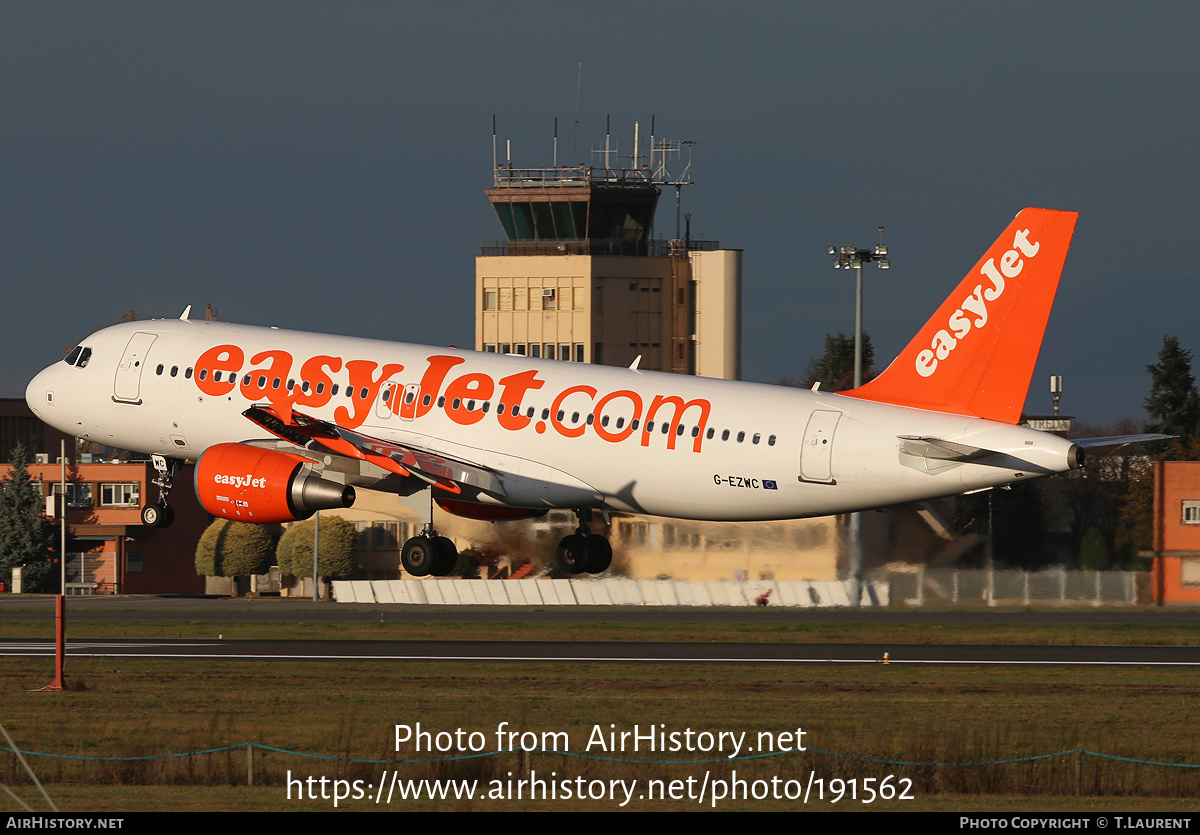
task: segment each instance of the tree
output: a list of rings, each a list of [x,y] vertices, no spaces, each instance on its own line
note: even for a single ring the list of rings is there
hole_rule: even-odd
[[[219,519],[212,523],[200,538],[196,551],[196,573],[205,576],[238,577],[265,573],[271,565],[274,552],[274,536],[262,525]]]
[[[24,565],[26,569],[23,575],[27,587],[42,588],[51,578],[50,550],[57,540],[54,524],[44,514],[44,506],[41,491],[31,478],[27,468],[25,447],[19,443],[12,451],[10,470],[0,482],[0,578],[7,583],[11,582],[12,567]]]
[[[1178,337],[1166,335],[1158,357],[1158,363],[1146,366],[1151,378],[1151,389],[1144,406],[1152,419],[1147,431],[1179,436],[1181,444],[1187,444],[1195,437],[1200,426],[1200,397],[1191,368],[1191,352],[1180,347]]]
[[[815,383],[820,382],[822,391],[843,391],[852,388],[854,383],[854,334],[837,334],[827,334],[824,355],[812,359],[807,368],[801,386],[811,388]],[[874,352],[868,335],[864,332],[862,343],[863,382],[874,376],[872,369],[874,362]]]
[[[355,524],[336,516],[323,516],[320,520],[319,544],[320,558],[318,569],[321,577],[329,579],[344,579],[350,577],[358,569],[359,536]],[[297,577],[311,576],[313,560],[313,540],[314,522],[310,520],[290,526],[280,540],[276,553],[281,574]]]
[[[1177,337],[1165,335],[1158,357],[1158,363],[1145,366],[1151,377],[1151,390],[1144,404],[1151,419],[1145,430],[1178,436],[1173,440],[1147,445],[1147,464],[1131,475],[1128,495],[1121,512],[1121,521],[1116,544],[1134,554],[1152,548],[1154,509],[1154,475],[1150,460],[1200,460],[1200,397],[1191,368],[1191,352],[1181,347]]]
[[[1082,467],[1041,482],[1041,489],[1052,510],[1051,515],[1067,521],[1070,529],[1072,551],[1079,556],[1080,566],[1087,567],[1102,564],[1108,567],[1130,567],[1134,554],[1120,534],[1123,509],[1128,503],[1131,484],[1147,466],[1146,450],[1139,444],[1088,449]],[[1080,438],[1131,435],[1140,433],[1142,427],[1131,420],[1126,419],[1107,426],[1076,425],[1073,437]]]

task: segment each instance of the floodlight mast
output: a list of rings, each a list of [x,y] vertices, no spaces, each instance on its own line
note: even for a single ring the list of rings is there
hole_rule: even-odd
[[[863,262],[875,262],[880,269],[890,269],[887,247],[883,242],[884,226],[878,227],[880,242],[875,246],[873,251],[858,248],[852,244],[840,247],[828,246],[828,254],[836,256],[833,265],[835,269],[856,269],[856,299],[854,388],[860,387],[863,383],[862,352],[862,319],[863,299],[862,266]]]
[[[859,388],[863,383],[862,327],[863,307],[863,287],[862,268],[863,262],[875,262],[880,269],[890,269],[887,248],[883,241],[884,226],[878,226],[880,241],[872,251],[849,245],[838,247],[828,246],[828,254],[836,256],[833,265],[835,269],[855,269],[856,275],[854,387]],[[861,543],[861,513],[850,513],[848,533],[849,537],[848,549],[850,561],[849,572],[853,581],[852,600],[855,606],[860,605],[863,576],[863,563]]]

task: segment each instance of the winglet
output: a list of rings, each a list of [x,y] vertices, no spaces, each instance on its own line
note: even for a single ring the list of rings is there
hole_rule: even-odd
[[[1078,214],[1073,212],[1028,208],[1020,213],[891,365],[878,378],[844,394],[863,399],[941,412],[974,416],[1013,424],[1018,423]]]
[[[183,312],[179,318],[182,320],[188,320],[192,306],[188,305]]]

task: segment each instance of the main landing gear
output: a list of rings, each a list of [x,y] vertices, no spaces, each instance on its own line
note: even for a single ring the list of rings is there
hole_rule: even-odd
[[[168,459],[161,455],[152,455],[152,460],[158,475],[152,482],[159,487],[159,498],[157,504],[143,506],[141,513],[141,519],[144,526],[151,528],[167,528],[173,523],[175,516],[173,509],[168,504],[167,499],[172,488],[172,480],[179,462],[174,459]]]
[[[591,508],[575,510],[579,523],[576,532],[563,538],[557,547],[557,561],[561,570],[566,574],[591,573],[600,573],[608,569],[611,563],[613,554],[611,545],[606,536],[590,533]]]
[[[451,573],[456,566],[458,558],[457,549],[449,538],[438,535],[432,524],[426,525],[420,535],[410,538],[404,543],[401,554],[401,562],[405,571],[414,576],[445,576]]]

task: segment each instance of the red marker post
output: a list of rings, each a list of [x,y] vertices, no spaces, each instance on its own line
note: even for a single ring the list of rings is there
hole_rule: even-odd
[[[64,665],[65,657],[65,596],[61,594],[56,597],[56,647],[55,680],[50,684],[40,690],[44,691],[63,691],[65,687]]]

